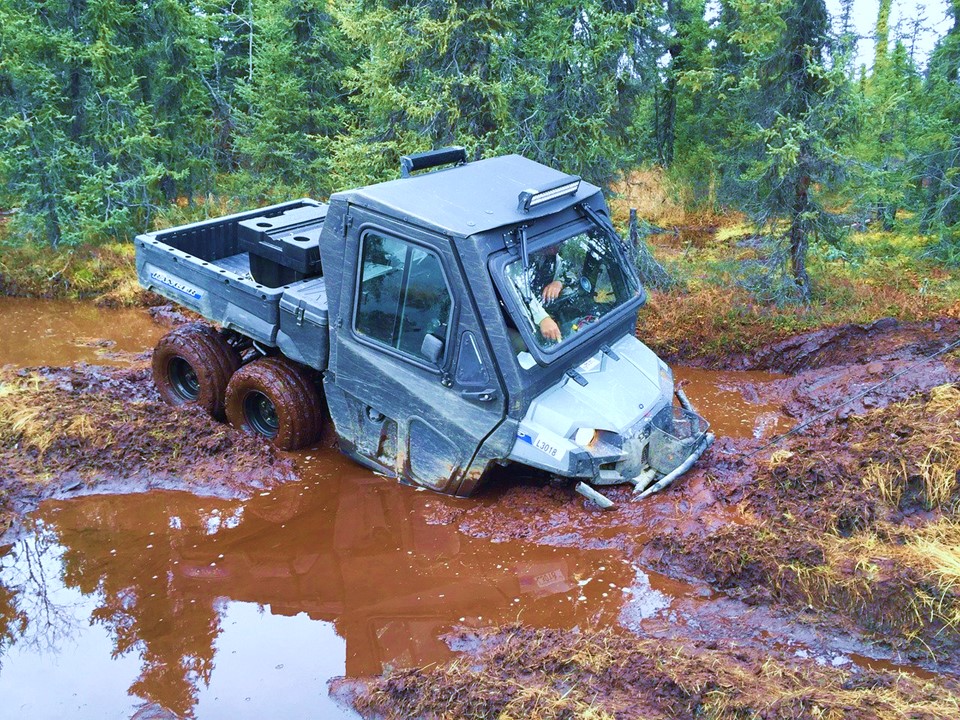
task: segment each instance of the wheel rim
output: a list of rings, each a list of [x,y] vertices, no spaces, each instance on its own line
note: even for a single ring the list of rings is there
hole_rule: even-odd
[[[177,396],[188,402],[196,401],[200,393],[200,384],[194,368],[184,359],[178,356],[171,359],[168,369],[170,384]]]
[[[275,437],[279,430],[279,421],[274,404],[266,395],[258,391],[252,391],[244,398],[244,410],[248,421],[255,432],[269,438]]]

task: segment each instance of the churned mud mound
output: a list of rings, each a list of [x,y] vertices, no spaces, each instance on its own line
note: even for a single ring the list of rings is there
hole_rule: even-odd
[[[127,492],[158,488],[181,488],[208,495],[241,496],[293,476],[292,464],[263,442],[234,431],[195,408],[173,408],[159,401],[147,368],[112,368],[79,364],[71,367],[0,371],[0,505],[6,513],[6,527],[15,517],[33,508],[41,499],[91,492]]]
[[[937,351],[950,341],[960,338],[960,319],[945,317],[933,321],[921,323],[901,323],[893,318],[883,318],[867,325],[850,324],[802,333],[748,353],[696,359],[690,364],[734,370],[766,370],[795,374],[806,370],[857,364],[869,358],[871,362],[896,362],[909,364]],[[673,361],[685,362],[685,358],[679,357]]]
[[[147,308],[152,319],[159,324],[172,327],[176,327],[190,322],[203,321],[203,318],[189,309],[167,303],[153,305]]]
[[[528,719],[586,718],[596,720],[619,718],[778,718],[796,720],[807,718],[956,718],[960,697],[940,685],[897,673],[836,669],[776,652],[764,653],[736,644],[688,643],[643,639],[609,629],[582,633],[575,630],[537,630],[518,626],[483,631],[477,636],[452,638],[453,644],[477,646],[471,657],[441,666],[393,671],[367,684],[343,689],[363,715],[395,719],[434,717]]]
[[[741,489],[737,505],[742,514],[754,519],[751,523],[731,524],[697,533],[665,532],[652,540],[648,557],[657,559],[654,565],[705,579],[717,588],[753,604],[774,602],[802,609],[811,606],[832,611],[848,619],[880,641],[901,647],[917,656],[934,655],[949,663],[960,657],[960,388],[946,384],[907,401],[860,416],[834,421],[821,432],[805,436],[755,465],[752,484]]]
[[[846,635],[873,657],[915,662],[944,677],[960,675],[960,391],[960,367],[952,352],[920,365],[916,363],[960,337],[960,323],[949,320],[907,327],[888,320],[868,326],[807,334],[733,362],[739,367],[791,370],[791,376],[762,382],[745,380],[738,388],[745,397],[766,407],[772,404],[794,419],[795,434],[768,447],[768,439],[722,437],[696,467],[669,489],[636,503],[626,488],[603,489],[618,504],[613,512],[603,512],[565,486],[511,477],[492,485],[480,502],[461,508],[438,510],[432,522],[455,525],[466,534],[506,542],[518,538],[547,545],[618,549],[641,569],[687,583],[698,596],[706,586],[715,598],[684,600],[669,621],[655,618],[640,623],[641,629],[667,637],[691,641],[749,639],[756,651],[799,636],[818,645]],[[753,619],[731,622],[731,611]],[[684,607],[688,621],[675,622]],[[840,401],[863,395],[838,409]]]

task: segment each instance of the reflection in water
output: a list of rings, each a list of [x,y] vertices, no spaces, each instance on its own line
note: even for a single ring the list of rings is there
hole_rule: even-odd
[[[60,575],[62,553],[63,549],[52,534],[39,528],[37,532],[22,539],[0,557],[0,653],[0,665],[6,648],[16,643],[43,652],[52,650],[75,635],[78,625],[75,604],[63,593]]]
[[[303,480],[245,502],[223,501],[170,492],[122,496],[98,496],[44,504],[34,519],[34,537],[54,537],[62,554],[62,583],[94,600],[90,623],[109,632],[115,658],[139,656],[140,670],[129,693],[183,715],[192,715],[224,660],[216,654],[224,639],[226,618],[254,637],[265,628],[265,614],[235,613],[227,608],[239,602],[258,605],[270,616],[300,616],[331,624],[345,644],[345,657],[335,674],[379,674],[385,666],[423,665],[452,655],[442,636],[458,625],[484,625],[522,620],[530,625],[568,627],[615,622],[635,571],[608,551],[580,551],[471,539],[446,526],[428,524],[423,518],[425,505],[458,501],[404,488],[363,471],[330,450],[304,459]],[[329,677],[299,677],[295,691],[309,698]],[[344,652],[341,644],[327,639],[313,649],[317,656]],[[247,694],[247,686],[225,692]],[[17,552],[15,566],[20,567],[25,559]]]
[[[12,646],[25,632],[27,625],[27,614],[19,607],[20,593],[0,583],[0,668],[2,668],[3,658],[8,648]],[[0,573],[4,569],[0,565]]]

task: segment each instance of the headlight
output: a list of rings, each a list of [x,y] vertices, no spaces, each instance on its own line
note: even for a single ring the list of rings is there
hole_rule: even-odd
[[[659,376],[661,388],[673,385],[673,377],[672,372],[669,367],[661,363],[659,371]]]
[[[579,428],[576,432],[573,439],[576,444],[582,447],[586,447],[593,443],[597,436],[597,431],[592,428]]]

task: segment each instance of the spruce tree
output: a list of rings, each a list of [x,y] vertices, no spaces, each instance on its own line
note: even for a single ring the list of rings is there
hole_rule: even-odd
[[[812,237],[830,232],[833,225],[819,194],[837,180],[843,168],[839,154],[843,140],[853,124],[848,85],[841,64],[830,53],[830,22],[823,0],[777,0],[769,4],[749,0],[728,0],[736,6],[739,26],[729,41],[742,48],[744,61],[741,75],[730,88],[731,151],[724,162],[733,168],[730,199],[751,213],[761,233],[775,242],[768,284],[782,268],[789,272],[790,282],[770,289],[772,296],[810,299],[811,291],[806,259]]]
[[[709,29],[704,17],[705,9],[705,0],[666,0],[663,30],[663,52],[655,61],[659,63],[668,58],[663,69],[664,79],[658,90],[656,120],[657,158],[660,164],[668,167],[673,161],[679,132],[682,141],[696,142],[696,132],[689,132],[702,116],[702,94],[685,92],[681,80],[702,68],[709,40]],[[678,124],[687,126],[678,130]]]
[[[78,59],[83,46],[69,30],[74,21],[70,16],[83,11],[75,2],[17,2],[13,0],[0,0],[0,159],[0,173],[8,203],[20,205],[22,210],[18,219],[25,231],[34,233],[55,248],[65,237],[72,239],[77,214],[66,198],[74,176],[84,170],[83,156],[72,136],[78,134],[78,110],[67,89],[79,85]]]
[[[635,161],[632,125],[642,88],[636,73],[637,34],[643,32],[644,14],[634,3],[591,0],[576,4],[551,0],[533,4],[522,0],[465,0],[461,2],[378,2],[337,6],[335,14],[347,38],[363,59],[346,73],[352,108],[350,132],[333,143],[333,170],[340,186],[395,176],[399,155],[440,145],[465,144],[474,155],[517,152],[602,182],[611,178],[619,168]]]
[[[951,0],[951,11],[954,22],[947,34],[938,44],[931,57],[925,84],[917,99],[925,118],[925,127],[920,140],[922,153],[918,161],[922,176],[921,231],[937,231],[940,237],[938,251],[943,258],[955,263],[960,263],[960,36],[960,0]]]
[[[269,187],[278,183],[284,187],[300,186],[302,193],[326,194],[333,190],[328,180],[329,164],[326,148],[343,121],[344,102],[341,98],[340,84],[345,67],[352,64],[353,56],[328,10],[327,0],[265,0],[255,5],[253,19],[253,60],[249,75],[238,84],[237,95],[242,112],[237,115],[236,151],[242,164],[261,185]]]
[[[56,0],[19,2],[0,0],[0,173],[9,194],[24,208],[18,220],[27,232],[45,238],[50,244],[75,243],[108,235],[127,236],[144,227],[158,199],[169,201],[207,188],[216,166],[216,142],[208,78],[211,56],[210,39],[220,33],[197,6],[176,0],[132,4],[123,0]]]

